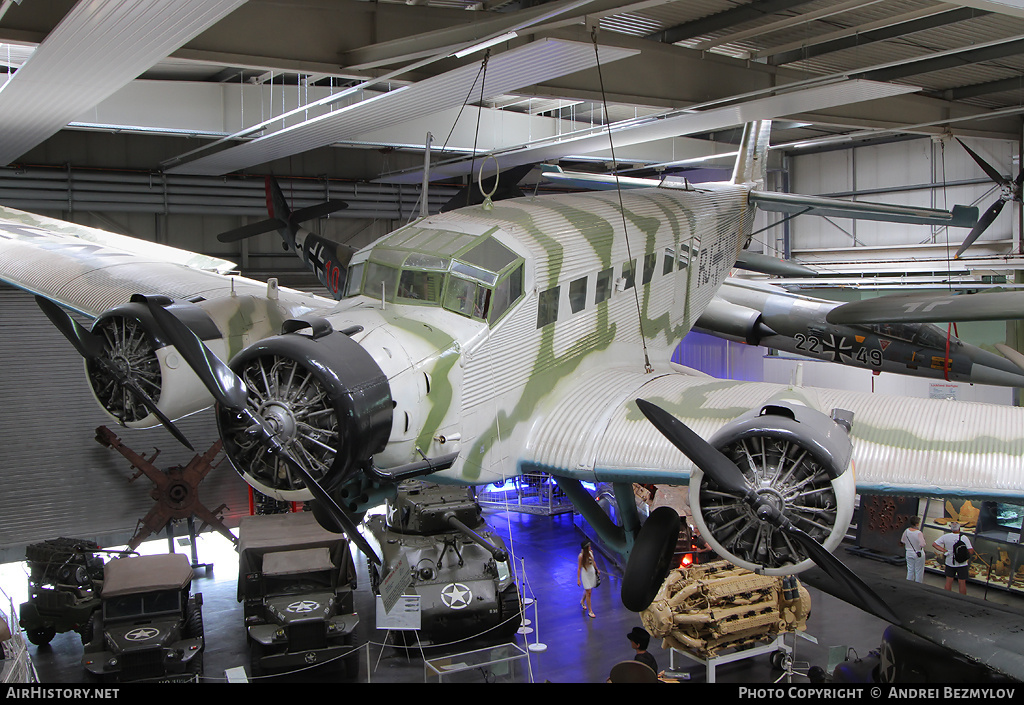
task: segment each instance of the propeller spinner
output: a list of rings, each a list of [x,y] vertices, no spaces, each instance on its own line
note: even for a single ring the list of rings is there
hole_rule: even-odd
[[[770,495],[757,492],[737,465],[725,455],[664,409],[642,399],[637,399],[636,403],[643,414],[668,440],[719,486],[718,491],[734,496],[748,506],[761,522],[781,532],[790,540],[798,544],[812,561],[833,579],[848,589],[862,609],[896,624],[901,622],[884,601],[880,598],[854,573],[815,539],[793,523],[785,514],[785,507],[772,500]]]

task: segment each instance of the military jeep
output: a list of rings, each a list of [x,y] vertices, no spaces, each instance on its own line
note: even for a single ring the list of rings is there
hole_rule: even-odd
[[[106,563],[101,610],[94,614],[83,636],[86,640],[82,664],[93,677],[106,681],[198,682],[202,672],[204,641],[201,593],[190,597],[190,587],[193,574],[188,558],[180,554],[123,557]]]
[[[243,603],[243,612],[250,652],[250,674],[255,676],[329,663],[342,667],[353,678],[358,672],[358,652],[353,649],[354,634],[359,621],[354,609],[355,571],[348,541],[344,536],[323,530],[310,512],[274,515],[245,517],[239,527],[239,567],[237,600]]]
[[[19,624],[25,630],[29,640],[36,645],[47,645],[56,634],[74,630],[83,633],[93,613],[100,605],[99,591],[104,575],[103,559],[93,553],[100,550],[98,545],[91,541],[69,538],[57,538],[26,546],[26,559],[29,570],[29,600],[20,606]]]

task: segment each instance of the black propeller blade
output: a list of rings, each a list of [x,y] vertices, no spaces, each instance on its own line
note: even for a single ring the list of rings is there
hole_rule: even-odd
[[[731,460],[668,412],[653,404],[642,399],[636,399],[637,406],[658,430],[724,491],[738,495],[749,505],[758,518],[776,527],[802,546],[813,562],[840,584],[847,587],[863,609],[895,624],[899,624],[900,620],[885,603],[858,577],[837,558],[822,546],[812,537],[794,525],[777,507],[762,499],[748,484],[743,474]]]
[[[1001,192],[999,199],[988,208],[971,231],[956,253],[954,258],[959,258],[980,236],[991,224],[1001,211],[1006,202],[1013,200],[1021,201],[1021,187],[1024,182],[1024,167],[1014,181],[1008,179],[958,138],[958,142],[993,182],[1000,186]]]
[[[254,424],[252,428],[263,435],[271,452],[283,461],[302,478],[303,482],[317,501],[323,504],[337,524],[351,541],[357,545],[367,558],[379,565],[381,561],[369,543],[358,530],[356,523],[339,507],[333,498],[277,438],[277,433],[268,422],[248,407],[248,391],[244,382],[199,339],[194,332],[156,301],[148,300],[147,304],[157,322],[167,337],[207,387],[218,403],[247,418]]]
[[[157,406],[156,402],[127,374],[103,355],[105,348],[103,339],[87,330],[76,321],[61,307],[48,299],[40,296],[35,296],[37,304],[48,318],[84,358],[103,367],[106,372],[116,379],[118,383],[131,392],[149,411],[155,415],[166,429],[180,442],[194,453],[194,448],[185,436]]]

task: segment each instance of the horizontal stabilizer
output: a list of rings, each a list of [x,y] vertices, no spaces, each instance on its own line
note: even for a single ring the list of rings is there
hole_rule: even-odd
[[[274,231],[285,225],[282,221],[275,219],[267,219],[253,223],[218,234],[217,239],[221,242],[233,242],[238,241],[264,233]]]
[[[902,223],[972,228],[978,221],[978,208],[955,205],[952,212],[939,209],[924,208],[837,199],[823,197],[760,191],[752,191],[749,198],[760,210],[796,215],[811,215]]]
[[[783,260],[764,254],[744,251],[740,253],[735,264],[736,268],[776,276],[795,276],[800,277],[817,276],[818,272],[810,268],[791,261]]]
[[[1011,347],[1001,343],[996,343],[995,348],[1008,360],[1017,366],[1024,370],[1024,354]]]
[[[655,179],[619,176],[618,178],[613,174],[601,174],[581,172],[565,172],[560,167],[553,165],[541,165],[540,168],[543,178],[568,187],[587,190],[603,190],[645,188],[673,188],[692,189],[692,185],[685,178],[675,177],[667,177],[663,179]]]
[[[292,213],[290,219],[291,223],[298,223],[318,218],[324,217],[340,210],[348,208],[348,203],[344,201],[327,201],[322,203],[297,210]]]
[[[827,322],[837,324],[915,322],[945,322],[1024,319],[1024,291],[1001,291],[975,294],[941,294],[929,293],[885,296],[839,305],[826,315]]]

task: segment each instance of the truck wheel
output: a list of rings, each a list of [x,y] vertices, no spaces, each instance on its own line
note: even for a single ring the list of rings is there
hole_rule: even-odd
[[[29,641],[36,646],[46,646],[56,636],[56,629],[52,626],[45,626],[39,628],[31,629],[26,631]]]
[[[193,602],[189,604],[183,632],[185,638],[204,638],[204,627],[201,606]]]

